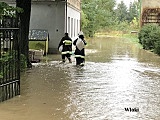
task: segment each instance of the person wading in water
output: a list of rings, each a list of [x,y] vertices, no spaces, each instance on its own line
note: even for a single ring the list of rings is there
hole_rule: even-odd
[[[68,32],[67,34],[66,32],[64,38],[63,36],[59,44],[58,49],[61,53],[62,57],[62,63],[66,62],[65,61],[65,59],[66,57],[69,61],[69,63],[72,63],[71,58],[70,59],[72,52],[72,39],[68,36]]]
[[[73,43],[73,45],[77,46],[76,47],[75,54],[76,61],[76,65],[84,66],[85,58],[85,45],[87,44],[85,40],[84,41],[84,36],[82,32],[80,32],[78,37],[80,37],[76,39]]]

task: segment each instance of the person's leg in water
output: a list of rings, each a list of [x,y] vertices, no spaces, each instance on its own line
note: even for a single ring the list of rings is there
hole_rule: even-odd
[[[65,56],[67,55],[63,54],[62,55],[62,61],[64,64],[65,60]]]
[[[81,58],[80,57],[76,57],[76,65],[80,65],[81,63]]]
[[[66,55],[66,56],[69,61],[69,63],[72,63],[71,58],[70,59],[71,55],[69,54]]]
[[[80,58],[80,65],[83,66],[84,66],[85,59],[84,58]]]

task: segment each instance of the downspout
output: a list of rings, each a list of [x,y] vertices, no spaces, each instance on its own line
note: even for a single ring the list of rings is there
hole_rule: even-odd
[[[82,1],[80,0],[80,31],[82,31],[81,25],[82,21],[81,19],[82,17],[81,18],[82,14]]]
[[[68,8],[67,0],[66,1],[66,12],[65,10],[66,14],[66,22],[65,20],[66,28],[66,33],[67,31],[67,21],[68,17],[67,14],[68,16],[67,11],[67,6]]]
[[[139,0],[140,4],[140,12],[139,16],[140,18],[140,29],[142,26],[142,0]]]

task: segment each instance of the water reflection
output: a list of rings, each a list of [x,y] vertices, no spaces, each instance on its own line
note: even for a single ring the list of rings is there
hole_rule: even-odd
[[[70,106],[74,105],[77,107],[76,111],[72,113],[72,117],[76,119],[78,118],[84,120],[118,120],[125,119],[123,120],[133,119],[137,120],[138,119],[159,119],[160,109],[159,102],[160,104],[160,93],[158,90],[160,87],[160,82],[159,80],[160,76],[159,62],[159,57],[155,56],[151,53],[147,53],[143,50],[138,49],[130,43],[124,40],[110,40],[102,39],[102,41],[95,41],[97,46],[96,48],[98,52],[94,54],[87,56],[88,61],[93,61],[88,63],[83,69],[82,76],[78,74],[74,74],[72,80],[70,87],[72,95],[70,97],[71,101]],[[123,109],[128,108],[138,108],[140,112],[127,112]],[[155,58],[157,58],[153,64],[152,58],[147,60],[143,58],[150,56],[151,55]],[[138,56],[139,51],[146,55],[142,57]],[[104,48],[108,45],[108,49]],[[152,115],[149,114],[151,111]],[[147,76],[142,75],[146,74]],[[77,73],[77,71],[74,72]]]
[[[22,75],[21,96],[0,104],[0,115],[3,120],[36,120],[34,119],[43,120],[153,120],[159,120],[160,118],[160,80],[160,61],[159,57],[149,52],[147,52],[138,48],[134,44],[127,41],[127,40],[115,38],[95,38],[95,40],[90,40],[86,50],[86,65],[83,67],[79,67],[75,66],[75,61],[71,64],[66,63],[64,64],[59,64],[60,56],[54,55],[51,56],[52,61],[48,61],[47,63],[39,64],[35,64],[33,69]],[[130,112],[125,110],[125,108],[137,108],[139,112],[132,111]]]

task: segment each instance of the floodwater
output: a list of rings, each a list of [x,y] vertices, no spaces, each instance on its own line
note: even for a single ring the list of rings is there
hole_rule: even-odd
[[[34,64],[34,67],[22,74],[21,81],[21,95],[0,104],[0,120],[160,120],[160,57],[152,53],[139,48],[134,44],[125,39],[109,37],[100,37],[88,41],[88,45],[86,49],[86,62],[84,67],[76,67],[74,57],[72,63],[59,64],[61,59],[60,55],[51,55],[50,59],[40,64]]]

